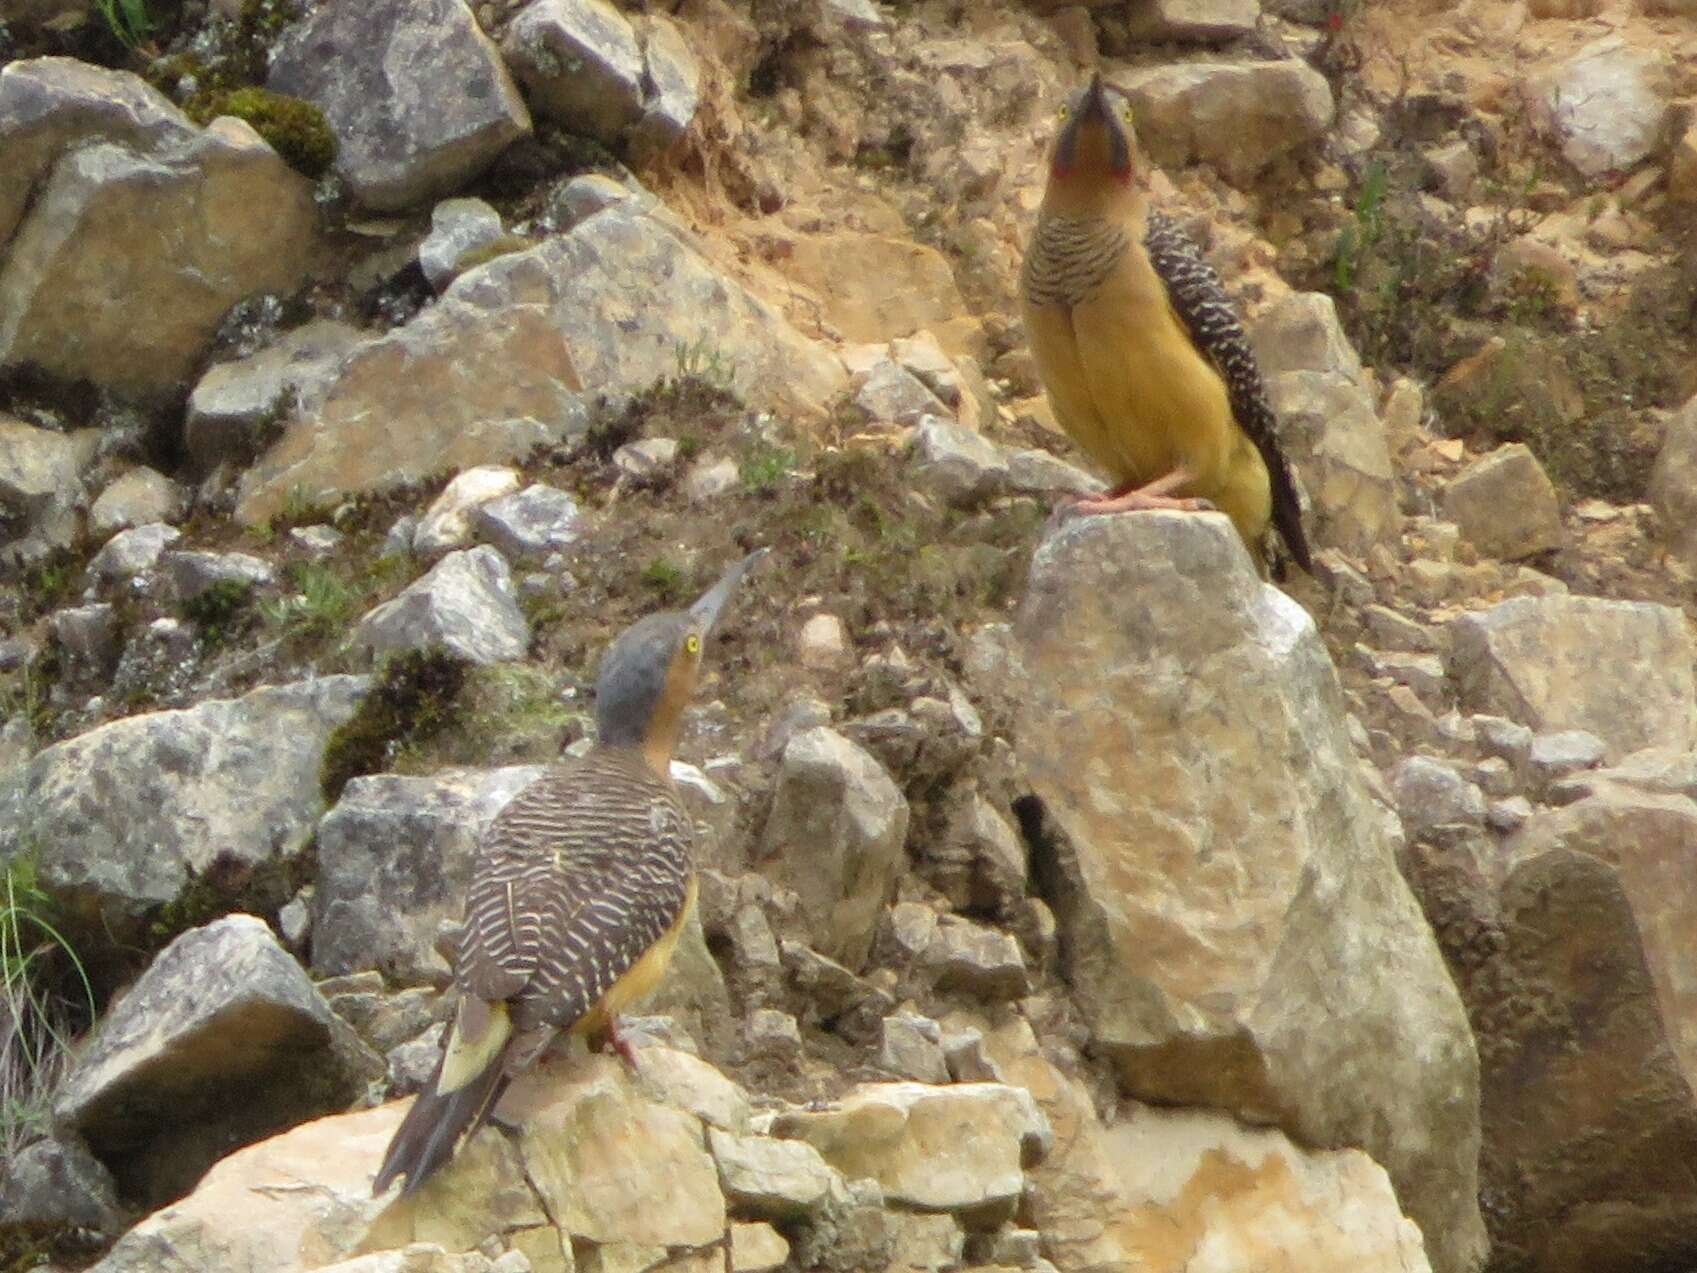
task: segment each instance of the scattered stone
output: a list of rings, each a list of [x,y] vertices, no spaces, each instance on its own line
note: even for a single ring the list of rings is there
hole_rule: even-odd
[[[1024,1168],[1046,1155],[1054,1139],[1048,1122],[1026,1090],[987,1082],[939,1087],[904,1082],[861,1085],[832,1108],[821,1111],[784,1110],[773,1119],[773,1134],[807,1141],[848,1178],[870,1177],[878,1182],[889,1202],[924,1211],[955,1212],[979,1228],[1010,1217],[1024,1186]]]
[[[936,973],[938,989],[961,991],[987,1000],[1018,999],[1029,993],[1031,986],[1019,941],[1011,935],[986,928],[959,917],[944,917],[924,952],[924,964]]]
[[[316,561],[330,556],[342,545],[346,537],[332,526],[320,525],[292,527],[289,532],[289,541]]]
[[[621,446],[613,453],[613,464],[622,472],[637,479],[652,479],[669,470],[677,459],[679,447],[676,439],[665,437],[647,437]]]
[[[320,976],[375,969],[403,984],[445,979],[450,968],[434,947],[439,923],[460,919],[477,840],[494,816],[519,790],[542,773],[540,766],[512,766],[488,771],[452,770],[426,777],[375,775],[352,779],[317,828],[318,884],[314,894],[312,969]]]
[[[120,532],[107,542],[89,563],[89,572],[94,578],[108,584],[130,580],[154,568],[165,548],[181,538],[181,532],[163,523],[156,523]]]
[[[0,1175],[0,1225],[19,1230],[57,1231],[69,1228],[87,1229],[112,1236],[121,1233],[128,1223],[119,1205],[112,1175],[74,1135],[40,1139],[19,1151]]]
[[[416,515],[406,514],[397,518],[386,535],[381,555],[386,558],[407,557],[411,555],[413,537],[417,529],[418,519]]]
[[[1534,735],[1530,728],[1500,716],[1482,714],[1471,717],[1479,745],[1492,756],[1502,758],[1517,773],[1524,772],[1529,758]]]
[[[1441,705],[1447,694],[1444,663],[1436,655],[1393,652],[1383,653],[1369,651],[1368,661],[1369,671],[1374,676],[1388,678],[1398,684],[1407,686],[1429,704],[1436,707]]]
[[[23,770],[20,802],[0,817],[0,861],[33,844],[39,883],[61,906],[73,945],[88,931],[104,942],[134,940],[144,932],[147,920],[194,888],[205,900],[230,902],[256,869],[287,863],[306,847],[322,808],[317,777],[329,735],[350,717],[369,687],[369,677],[333,676],[257,689],[238,699],[207,701],[189,709],[148,713],[120,719],[42,750]],[[122,785],[111,782],[114,774],[130,776]]]
[[[1479,157],[1467,139],[1459,138],[1444,145],[1429,147],[1421,153],[1429,177],[1446,198],[1455,203],[1464,204],[1470,202],[1480,171]]]
[[[231,306],[260,292],[292,293],[306,277],[317,226],[310,182],[294,171],[244,121],[226,117],[200,129],[139,77],[64,58],[15,61],[0,70],[0,153],[7,154],[8,193],[0,198],[0,240],[9,246],[0,279],[0,367],[33,366],[67,381],[85,380],[125,395],[152,400],[167,398],[195,371]],[[120,279],[124,304],[110,303]]]
[[[1199,161],[1211,163],[1232,183],[1243,184],[1285,153],[1319,140],[1333,120],[1334,102],[1327,80],[1305,63],[1295,59],[1269,62],[1191,62],[1167,65],[1119,76],[1137,117],[1139,137],[1157,163],[1178,168]]]
[[[1041,449],[1027,449],[1009,453],[1005,456],[1008,469],[1007,484],[1012,491],[1040,495],[1050,495],[1056,493],[1086,495],[1097,494],[1105,490],[1102,482],[1083,470]]]
[[[1126,9],[1126,27],[1134,38],[1156,41],[1185,41],[1201,43],[1225,43],[1254,32],[1260,15],[1259,0],[1138,0]]]
[[[1459,526],[1462,535],[1484,554],[1512,562],[1561,546],[1562,524],[1555,488],[1532,452],[1522,442],[1502,446],[1472,464],[1449,483],[1444,496],[1444,516]]]
[[[948,406],[938,398],[926,384],[892,358],[886,356],[876,363],[856,391],[853,403],[873,421],[913,425],[928,417],[946,418],[952,414]]]
[[[1577,728],[1595,733],[1616,756],[1654,745],[1689,750],[1697,745],[1697,687],[1693,674],[1694,648],[1681,611],[1665,606],[1578,596],[1518,597],[1452,620],[1450,668],[1461,701],[1468,710],[1505,716],[1543,734]]]
[[[1669,108],[1669,59],[1665,51],[1630,46],[1618,35],[1609,35],[1585,45],[1564,62],[1532,79],[1526,90],[1569,162],[1588,178],[1612,171],[1626,171],[1649,156],[1660,142]]]
[[[790,1244],[775,1228],[763,1222],[751,1223],[738,1222],[731,1225],[731,1273],[773,1273],[787,1264],[790,1254]]]
[[[911,1270],[915,1273],[931,1273],[960,1267],[966,1238],[954,1215],[899,1213],[893,1217],[890,1270]]]
[[[582,512],[576,500],[568,493],[547,485],[538,483],[480,505],[475,509],[474,522],[478,534],[511,558],[543,558],[574,543],[582,531]]]
[[[697,503],[709,501],[729,493],[737,488],[741,482],[739,466],[729,457],[703,457],[694,464],[684,478],[681,489],[686,500]]]
[[[1693,396],[1670,419],[1651,474],[1647,496],[1657,515],[1659,532],[1687,568],[1697,574],[1697,396]]]
[[[854,969],[864,961],[880,914],[893,889],[900,869],[909,813],[907,803],[882,765],[861,747],[828,727],[819,726],[794,735],[785,746],[770,814],[762,836],[762,859],[768,863],[766,873],[796,892],[822,952]]]
[[[686,36],[673,21],[656,14],[638,16],[636,29],[643,45],[645,66],[643,115],[626,140],[637,162],[645,162],[662,155],[684,137],[700,105],[701,68]]]
[[[1334,298],[1323,292],[1293,292],[1268,310],[1253,327],[1251,335],[1257,361],[1266,376],[1302,371],[1341,376],[1359,386],[1363,378],[1362,364],[1338,318]]]
[[[284,334],[277,342],[244,359],[214,365],[205,372],[190,395],[185,428],[185,447],[199,469],[207,472],[224,460],[245,467],[274,440],[272,435],[291,412],[309,413],[320,403],[348,354],[367,337],[357,328],[339,321],[317,319]]]
[[[939,416],[922,418],[913,435],[911,464],[915,477],[945,501],[954,505],[968,505],[987,498],[1006,485],[1009,475],[1008,463],[998,447],[980,434]]]
[[[1541,790],[1578,771],[1597,768],[1605,759],[1607,748],[1602,739],[1584,730],[1566,730],[1553,733],[1538,734],[1533,738],[1528,759],[1529,777]]]
[[[517,470],[506,466],[488,465],[469,469],[457,475],[443,490],[424,513],[413,535],[412,551],[430,559],[452,550],[465,547],[472,539],[472,519],[483,504],[518,491],[521,479]]]
[[[750,1050],[756,1054],[782,1059],[792,1059],[800,1055],[802,1047],[798,1023],[792,1015],[777,1010],[761,1008],[750,1014],[746,1031]]]
[[[800,1141],[733,1135],[715,1128],[708,1128],[708,1145],[718,1168],[719,1179],[728,1200],[744,1212],[760,1219],[783,1222],[823,1209],[845,1193],[841,1175],[828,1164],[813,1145]]]
[[[170,480],[151,468],[139,466],[128,471],[105,488],[89,509],[89,529],[94,536],[103,540],[120,530],[147,524],[171,521],[181,514],[184,504],[184,493]]]
[[[941,1032],[936,1020],[907,1012],[899,1012],[883,1019],[877,1063],[880,1069],[897,1078],[932,1084],[946,1084],[951,1080],[941,1043]]]
[[[110,675],[119,656],[118,623],[115,608],[106,602],[55,611],[50,618],[51,630],[55,641],[68,657],[72,676],[99,679]]]
[[[1517,785],[1516,774],[1507,761],[1495,756],[1489,756],[1468,766],[1465,771],[1466,777],[1478,787],[1488,799],[1501,799],[1514,794]]]
[[[1533,807],[1529,799],[1523,796],[1513,796],[1506,799],[1493,801],[1488,805],[1486,815],[1487,826],[1502,834],[1510,834],[1524,825],[1533,816]]]
[[[231,584],[259,587],[268,586],[276,581],[276,573],[270,563],[246,553],[185,550],[174,550],[161,555],[159,568],[178,603],[193,601],[215,586]]]
[[[186,933],[167,947],[96,1028],[54,1100],[54,1117],[81,1135],[116,1172],[127,1194],[156,1205],[186,1193],[203,1171],[230,1150],[355,1099],[380,1066],[337,1021],[298,965],[259,918],[235,914]]]
[[[400,650],[440,647],[478,664],[523,659],[530,644],[530,627],[519,607],[509,565],[497,550],[486,545],[446,555],[436,566],[393,599],[380,605],[361,618],[353,633],[352,642],[377,654]]]
[[[709,1127],[740,1135],[748,1130],[752,1113],[749,1097],[738,1085],[701,1059],[677,1048],[655,1045],[637,1050],[637,1069],[643,1084],[656,1092],[665,1103],[692,1113]]]
[[[1485,799],[1480,789],[1464,779],[1451,763],[1423,756],[1410,756],[1397,765],[1390,775],[1391,785],[1404,826],[1411,837],[1417,837],[1438,827],[1455,824],[1482,826],[1485,814]]]
[[[633,178],[627,177],[622,181],[602,173],[589,173],[568,178],[553,190],[546,205],[546,214],[561,232],[567,231],[607,208],[623,204],[635,213],[665,216],[664,205]]]
[[[1283,447],[1313,507],[1308,533],[1313,541],[1361,556],[1375,545],[1395,542],[1402,525],[1397,499],[1396,478],[1382,426],[1367,393],[1359,384],[1338,372],[1294,371],[1270,375],[1267,379],[1268,396],[1280,420]]]
[[[503,53],[539,113],[572,131],[615,146],[642,117],[644,61],[636,32],[620,11],[602,0],[540,0],[527,6],[511,24],[503,41]]]
[[[798,653],[802,666],[813,670],[828,671],[843,667],[852,658],[841,619],[830,613],[820,613],[813,616],[804,623],[798,637]]]
[[[482,200],[475,198],[444,199],[432,209],[432,229],[417,249],[419,264],[432,288],[440,294],[462,272],[503,239],[505,233],[499,212]]]
[[[1219,515],[1162,512],[1067,522],[1038,544],[1016,627],[1029,677],[1016,713],[1017,754],[1040,806],[1046,896],[1056,907],[1064,972],[1091,1029],[1092,1048],[1115,1064],[1123,1093],[1167,1104],[1203,1104],[1281,1126],[1302,1143],[1355,1144],[1384,1164],[1445,1270],[1471,1267],[1487,1249],[1471,1175],[1478,1157],[1477,1054],[1454,984],[1427,922],[1397,868],[1391,830],[1359,773],[1336,673],[1309,615],[1255,575],[1228,521]],[[1317,1011],[1329,1022],[1323,1040],[1296,1024]],[[1148,765],[1152,736],[1162,739],[1159,765]],[[1102,599],[1137,597],[1131,611]],[[1243,1064],[1219,1065],[1222,1048]],[[1253,856],[1227,849],[1254,842]]]
[[[19,540],[23,535],[12,533],[20,522],[49,546],[70,546],[80,529],[77,508],[83,494],[81,471],[92,457],[96,432],[89,431],[80,437],[37,428],[0,413],[0,525],[12,523],[7,532]]]
[[[930,949],[935,939],[939,925],[939,917],[933,907],[917,902],[898,902],[887,909],[884,935],[896,963],[917,965]]]
[[[285,30],[270,52],[267,88],[312,102],[322,110],[337,139],[336,170],[358,202],[378,211],[400,210],[459,189],[485,169],[512,141],[531,132],[529,113],[499,54],[462,0],[373,0],[362,5],[325,5]],[[421,63],[416,52],[426,47],[431,55]]]

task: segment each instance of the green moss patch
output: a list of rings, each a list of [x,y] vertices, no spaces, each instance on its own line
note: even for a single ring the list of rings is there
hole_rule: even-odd
[[[190,117],[203,125],[220,116],[233,116],[246,121],[292,167],[309,177],[318,178],[332,166],[337,152],[336,138],[321,109],[307,101],[248,85],[229,91],[214,91],[196,99],[190,106]]]
[[[354,715],[333,734],[325,750],[320,773],[321,790],[327,803],[335,803],[349,779],[386,770],[400,748],[416,745],[441,732],[456,716],[455,706],[465,683],[468,665],[464,659],[441,649],[401,652],[387,658],[379,670],[378,683]]]

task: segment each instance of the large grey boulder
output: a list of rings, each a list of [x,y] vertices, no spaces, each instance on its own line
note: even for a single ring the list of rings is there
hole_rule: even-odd
[[[1562,530],[1560,510],[1555,487],[1530,449],[1520,442],[1500,447],[1472,463],[1451,481],[1444,494],[1444,516],[1456,524],[1463,536],[1485,554],[1510,562],[1561,546]]]
[[[155,1205],[184,1194],[211,1164],[235,1147],[349,1104],[382,1067],[338,1019],[263,921],[248,915],[233,915],[182,935],[164,950],[96,1028],[54,1100],[55,1118],[84,1137],[95,1154],[114,1170],[126,1194]]]
[[[1697,676],[1693,667],[1695,649],[1682,611],[1662,605],[1579,596],[1516,597],[1451,621],[1450,674],[1465,710],[1508,717],[1540,733],[1582,728],[1602,738],[1616,757],[1651,746],[1690,750],[1697,745]]]
[[[797,893],[820,951],[856,970],[865,959],[879,918],[899,876],[909,816],[908,804],[882,764],[862,747],[824,725],[797,734],[785,745],[771,812],[762,836],[762,857],[769,873]]]
[[[59,58],[15,62],[0,71],[0,168],[9,174],[0,201],[0,242],[8,245],[0,277],[0,367],[35,366],[64,379],[86,379],[117,392],[147,398],[168,397],[194,371],[230,307],[259,292],[292,292],[305,277],[315,243],[316,219],[310,182],[290,168],[246,123],[229,117],[199,129],[138,77]]]
[[[117,720],[43,750],[30,761],[0,802],[0,861],[32,852],[40,882],[62,908],[76,934],[89,933],[103,943],[136,939],[151,916],[199,884],[224,897],[239,897],[255,871],[288,863],[306,846],[322,807],[318,781],[322,752],[331,733],[351,716],[369,687],[369,677],[333,676],[258,689],[239,699],[209,701],[187,709],[149,713]]]
[[[435,945],[439,924],[461,918],[477,839],[496,813],[525,785],[542,772],[541,766],[514,766],[488,771],[458,770],[423,777],[379,775],[352,779],[319,825],[317,835],[319,873],[312,903],[312,968],[322,976],[376,969],[403,983],[439,979],[450,970]]]
[[[458,189],[492,163],[510,143],[531,131],[528,111],[500,56],[463,0],[369,0],[365,3],[324,5],[284,33],[271,55],[267,87],[319,105],[337,138],[336,170],[359,202],[378,210],[399,210]]]
[[[380,653],[440,646],[476,664],[523,659],[530,643],[530,627],[519,607],[509,565],[497,550],[487,545],[446,555],[437,565],[391,600],[376,607],[360,620],[353,633],[353,644]]]
[[[1029,678],[1017,715],[1017,750],[1043,809],[1045,847],[1037,879],[1058,913],[1063,961],[1100,1051],[1115,1062],[1123,1091],[1142,1100],[1221,1107],[1250,1122],[1276,1124],[1307,1145],[1362,1148],[1387,1168],[1406,1210],[1425,1231],[1434,1268],[1450,1273],[1473,1269],[1486,1249],[1475,1184],[1479,1147],[1478,1064],[1468,1023],[1430,929],[1397,869],[1391,837],[1354,756],[1340,686],[1311,618],[1292,600],[1257,579],[1227,520],[1216,514],[1148,513],[1068,522],[1039,544],[1016,628]]]

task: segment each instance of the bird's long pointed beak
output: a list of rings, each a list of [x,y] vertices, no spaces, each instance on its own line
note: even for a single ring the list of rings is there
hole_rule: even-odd
[[[746,574],[770,551],[766,548],[761,548],[751,553],[729,568],[717,583],[690,606],[690,613],[702,623],[705,632],[711,633],[718,621],[725,606]]]
[[[1093,75],[1079,113],[1081,117],[1092,116],[1104,119],[1110,114],[1103,77],[1099,71]]]

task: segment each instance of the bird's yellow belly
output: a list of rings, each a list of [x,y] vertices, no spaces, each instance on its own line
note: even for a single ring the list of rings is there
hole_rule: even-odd
[[[570,1029],[572,1035],[592,1036],[604,1033],[613,1020],[627,1007],[643,999],[657,988],[667,969],[679,940],[696,903],[698,883],[692,876],[684,904],[672,926],[614,984],[593,1008]]]

